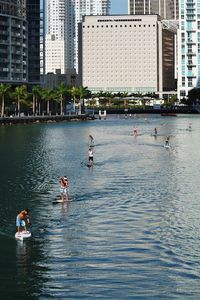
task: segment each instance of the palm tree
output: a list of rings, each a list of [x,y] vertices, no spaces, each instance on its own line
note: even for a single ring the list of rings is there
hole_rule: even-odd
[[[14,93],[12,94],[13,96],[17,101],[17,111],[19,117],[20,115],[20,103],[25,102],[25,101],[27,97],[27,86],[23,85],[19,86],[18,85],[15,89]]]
[[[73,98],[74,104],[74,113],[75,111],[75,105],[77,100],[79,96],[79,88],[75,86],[74,86],[70,89],[71,93],[71,94]]]
[[[51,101],[53,100],[55,95],[54,94],[54,90],[52,89],[43,89],[41,95],[42,93],[42,97],[46,102],[47,100],[47,115],[51,114],[50,113],[50,101]]]
[[[32,89],[32,104],[33,102],[32,107],[33,114],[34,116],[36,112],[38,107],[38,102],[40,95],[41,91],[41,87],[39,86],[34,86]]]
[[[11,85],[7,84],[5,84],[1,83],[0,85],[0,89],[1,105],[1,117],[5,116],[4,115],[5,107],[5,96],[7,95],[11,88]]]
[[[60,113],[62,116],[63,112],[63,104],[64,98],[69,92],[69,91],[66,87],[64,83],[62,83],[58,86],[57,90],[57,94],[59,98],[60,104]]]
[[[91,93],[88,89],[87,87],[80,86],[79,89],[80,103],[82,104],[81,109],[81,113],[85,113],[85,104],[84,100],[87,99],[91,98]]]
[[[126,109],[127,105],[127,99],[126,98],[128,97],[128,93],[127,92],[123,92],[121,96],[121,98],[123,98],[124,102],[124,106]]]

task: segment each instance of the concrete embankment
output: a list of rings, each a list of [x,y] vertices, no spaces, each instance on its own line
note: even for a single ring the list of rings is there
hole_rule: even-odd
[[[61,122],[80,121],[85,121],[94,119],[94,117],[90,115],[86,114],[82,114],[80,115],[61,115],[41,116],[26,116],[20,117],[16,116],[8,117],[4,117],[0,118],[0,124],[3,125],[20,124],[39,123],[52,123]]]
[[[94,110],[95,114],[98,114],[100,109],[101,110],[104,111],[105,109],[107,114],[168,114],[166,113],[173,114],[198,114],[199,112],[193,107],[188,106],[184,106],[184,107],[169,108],[155,109],[147,107],[143,108],[126,108],[128,109],[120,108],[102,108],[97,110],[97,109]]]

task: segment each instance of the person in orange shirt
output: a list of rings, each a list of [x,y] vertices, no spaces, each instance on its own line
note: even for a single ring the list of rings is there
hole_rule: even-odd
[[[29,209],[27,208],[25,209],[18,214],[16,218],[16,225],[18,229],[18,233],[19,235],[22,231],[22,227],[27,233],[27,224],[30,224],[31,225],[29,217]]]

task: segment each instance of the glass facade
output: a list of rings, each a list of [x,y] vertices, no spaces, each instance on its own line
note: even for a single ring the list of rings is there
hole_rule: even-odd
[[[27,36],[27,19],[26,2],[23,0],[8,0],[4,1],[0,1],[0,82],[26,82],[28,78],[27,77],[27,45],[28,41]]]
[[[195,87],[199,87],[200,79],[200,0],[180,0],[180,13],[181,17],[180,21],[178,41],[179,43],[179,62],[178,69],[179,67],[178,88],[178,92],[179,98],[187,97],[189,90]]]
[[[178,14],[179,16],[179,0],[129,0],[129,14],[159,14],[162,18],[171,20],[175,19],[179,19]]]
[[[40,82],[40,46],[39,42],[40,34],[40,0],[0,0],[0,81],[5,82],[18,84],[32,82],[39,84]]]
[[[28,32],[28,80],[29,84],[39,84],[40,82],[40,24],[41,26],[40,19],[40,0],[26,0],[27,4],[27,10]]]

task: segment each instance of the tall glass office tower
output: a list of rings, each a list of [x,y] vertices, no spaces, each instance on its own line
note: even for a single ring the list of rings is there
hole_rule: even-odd
[[[178,62],[178,67],[179,73],[178,80],[178,95],[179,99],[187,97],[188,93],[192,88],[196,87],[200,88],[200,0],[180,0],[180,16],[179,27],[178,40],[179,48],[178,55],[179,53]]]
[[[38,84],[40,83],[40,45],[39,41],[40,27],[40,0],[0,0],[0,81],[15,84],[29,83]]]
[[[128,4],[129,14],[159,14],[162,18],[171,20],[178,19],[179,9],[179,0],[128,0]]]
[[[0,3],[0,81],[2,82],[17,83],[15,84],[26,83],[28,80],[28,31],[27,14],[26,5],[25,1],[21,0],[1,0]]]
[[[40,83],[40,28],[41,24],[40,19],[40,1],[42,0],[23,0],[23,2],[26,2],[27,10],[28,32],[28,80],[29,84],[36,85]]]

